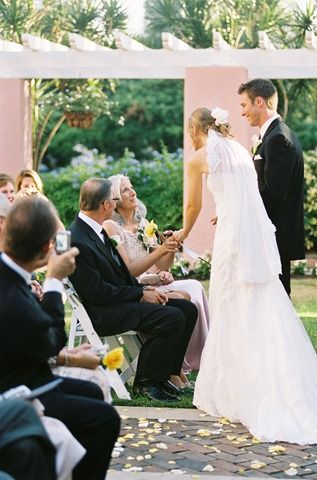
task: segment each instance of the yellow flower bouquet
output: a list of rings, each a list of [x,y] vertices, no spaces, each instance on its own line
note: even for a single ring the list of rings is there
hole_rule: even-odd
[[[146,252],[151,252],[157,245],[157,241],[158,227],[156,223],[152,220],[144,226],[139,226],[137,231],[139,240],[142,241],[144,248],[148,251]]]
[[[102,366],[109,369],[110,370],[114,370],[120,368],[121,368],[124,358],[123,348],[122,347],[118,347],[108,352],[102,357],[101,362]]]

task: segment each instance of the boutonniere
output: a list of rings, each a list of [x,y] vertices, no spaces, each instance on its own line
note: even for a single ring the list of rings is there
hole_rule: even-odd
[[[118,235],[113,235],[109,237],[111,242],[112,242],[113,246],[116,247],[120,246],[122,242],[120,236]]]
[[[251,139],[252,143],[252,145],[251,152],[253,156],[255,155],[258,149],[262,142],[262,138],[260,138],[256,135],[253,135]]]

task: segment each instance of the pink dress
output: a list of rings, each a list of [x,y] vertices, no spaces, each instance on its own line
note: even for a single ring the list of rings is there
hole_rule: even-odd
[[[196,306],[198,310],[198,315],[197,322],[187,349],[183,365],[184,372],[188,373],[192,370],[199,370],[201,355],[209,329],[209,310],[208,301],[203,286],[197,280],[191,279],[175,280],[170,284],[157,287],[160,289],[172,289],[187,292],[190,296],[192,301]],[[133,233],[125,229],[116,222],[111,221],[117,230],[125,250],[130,259],[137,260],[144,258],[148,254],[142,243],[138,238],[138,233]]]

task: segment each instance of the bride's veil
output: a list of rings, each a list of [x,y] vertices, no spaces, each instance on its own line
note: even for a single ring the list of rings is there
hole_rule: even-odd
[[[275,228],[268,217],[259,193],[255,169],[248,151],[240,144],[234,140],[223,136],[210,129],[208,135],[207,152],[210,174],[216,176],[215,180],[223,181],[223,210],[225,214],[225,221],[227,222],[228,242],[232,249],[231,253],[235,266],[233,270],[233,281],[237,283],[244,283],[265,282],[281,273],[280,260],[275,237]]]

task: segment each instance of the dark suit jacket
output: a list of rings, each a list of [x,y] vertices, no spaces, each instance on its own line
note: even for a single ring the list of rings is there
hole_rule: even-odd
[[[296,136],[279,117],[273,121],[267,130],[259,147],[254,157],[254,162],[258,178],[259,189],[267,212],[272,222],[276,227],[276,236],[281,258],[288,260],[305,258],[304,237],[304,211],[303,207],[304,195],[304,167],[303,156],[300,144]]]
[[[66,343],[66,337],[64,329],[64,310],[61,295],[56,292],[49,292],[45,294],[41,303],[38,302],[25,282],[23,278],[10,268],[0,259],[0,327],[1,331],[0,354],[0,392],[4,391],[23,383],[31,389],[54,379],[47,361],[49,357],[56,355]]]
[[[143,288],[129,272],[119,254],[121,266],[116,263],[111,253],[111,249],[104,243],[89,225],[77,217],[70,229],[72,233],[72,245],[77,247],[81,253],[76,257],[76,270],[70,278],[86,309],[98,333],[102,331],[102,335],[110,335],[120,333],[132,329],[136,329],[141,317],[140,299],[143,295]]]

